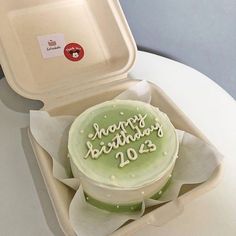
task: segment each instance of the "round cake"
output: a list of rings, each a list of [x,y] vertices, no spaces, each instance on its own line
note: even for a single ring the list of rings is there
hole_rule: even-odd
[[[142,201],[149,198],[159,198],[168,185],[178,152],[178,141],[175,129],[166,115],[157,108],[149,104],[138,101],[124,100],[113,100],[99,104],[88,109],[76,118],[71,127],[69,133],[68,147],[72,170],[74,176],[80,179],[84,192],[87,201],[97,207],[112,211],[135,211],[140,209]]]

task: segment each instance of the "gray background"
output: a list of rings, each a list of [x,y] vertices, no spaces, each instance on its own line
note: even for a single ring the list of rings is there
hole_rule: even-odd
[[[188,65],[200,71],[212,79],[227,91],[236,99],[236,0],[167,0],[120,0],[122,6],[133,34],[138,45],[139,49],[152,52],[178,61]]]

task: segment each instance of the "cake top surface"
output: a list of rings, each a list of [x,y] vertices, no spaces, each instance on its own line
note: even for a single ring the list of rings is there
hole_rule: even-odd
[[[88,109],[75,119],[70,129],[68,144],[69,154],[73,162],[78,169],[81,176],[87,177],[91,180],[104,185],[117,188],[136,188],[155,181],[162,176],[165,171],[171,166],[177,155],[178,147],[177,135],[173,126],[166,115],[157,108],[143,102],[127,100],[112,100],[92,107]]]

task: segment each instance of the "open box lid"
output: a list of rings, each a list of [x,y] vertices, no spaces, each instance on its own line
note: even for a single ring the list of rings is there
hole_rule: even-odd
[[[136,50],[136,46],[120,6],[118,0],[35,0],[20,1],[10,0],[7,1],[1,0],[0,19],[0,57],[2,66],[7,80],[10,85],[16,92],[25,97],[44,101],[48,101],[56,97],[63,96],[74,93],[78,94],[82,91],[100,85],[109,83],[119,79],[125,78],[135,60]]]

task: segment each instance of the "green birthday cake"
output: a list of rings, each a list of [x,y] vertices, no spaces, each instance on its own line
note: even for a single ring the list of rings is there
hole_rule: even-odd
[[[112,211],[132,211],[139,210],[144,199],[160,197],[168,185],[178,152],[178,141],[176,132],[167,115],[152,105],[138,101],[124,100],[112,100],[94,106],[88,109],[77,117],[70,128],[69,134],[68,147],[72,170],[74,176],[80,179],[87,202],[97,207]]]

